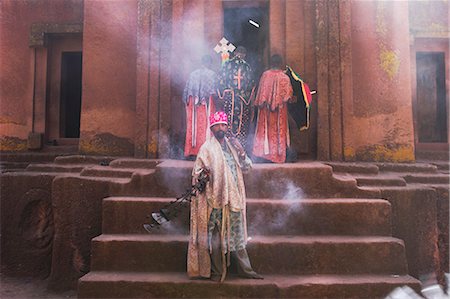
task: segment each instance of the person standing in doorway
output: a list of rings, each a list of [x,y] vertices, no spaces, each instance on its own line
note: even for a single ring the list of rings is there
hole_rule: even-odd
[[[251,168],[252,162],[246,154],[243,147],[236,138],[229,138],[225,136],[228,129],[228,121],[227,116],[224,112],[220,111],[210,116],[210,127],[214,137],[204,143],[199,152],[193,168],[193,184],[197,182],[200,173],[206,169],[209,174],[209,179],[204,192],[199,194],[191,200],[190,233],[187,262],[187,270],[189,278],[198,277],[210,278],[215,281],[224,281],[230,261],[231,254],[238,261],[238,274],[244,278],[262,279],[262,277],[253,270],[246,250],[247,238],[246,211],[246,196],[242,170],[247,170]]]

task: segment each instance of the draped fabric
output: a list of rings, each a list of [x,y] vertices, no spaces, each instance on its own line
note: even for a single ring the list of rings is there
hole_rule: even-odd
[[[210,138],[210,133],[208,121],[209,114],[216,112],[213,100],[213,96],[216,92],[215,88],[217,81],[217,76],[215,72],[204,67],[194,71],[190,75],[183,93],[183,100],[185,104],[186,112],[186,127],[185,150],[184,152],[185,156],[196,155],[204,142]]]
[[[271,111],[275,111],[278,108],[283,106],[287,101],[291,99],[293,92],[289,77],[281,70],[274,69],[272,70],[265,71],[262,75],[254,105],[260,107],[265,106],[269,107]]]
[[[311,92],[308,85],[288,66],[286,73],[290,80],[291,84],[293,88],[293,96],[297,98],[297,101],[288,104],[288,109],[289,113],[294,120],[298,129],[301,130],[308,129],[310,124],[309,117],[310,107],[312,100]]]
[[[256,99],[254,104],[258,106],[257,121],[253,146],[253,155],[277,163],[284,163],[286,159],[286,150],[290,145],[287,106],[287,102],[291,100],[293,92],[289,77],[280,70],[269,70],[264,72],[261,78]]]
[[[189,78],[185,86],[183,93],[183,101],[187,104],[190,97],[194,97],[195,104],[199,104],[201,101],[205,101],[209,99],[211,95],[216,93],[217,76],[215,72],[207,68],[203,67],[192,72],[189,76]]]
[[[186,109],[186,129],[185,148],[184,155],[187,157],[191,155],[197,155],[199,150],[203,143],[211,137],[211,132],[209,128],[209,115],[215,112],[215,105],[211,95],[207,102],[203,101],[196,105],[194,104],[195,100],[194,97],[190,96],[185,107]]]
[[[225,62],[219,74],[218,96],[224,101],[224,112],[227,113],[229,126],[228,136],[236,137],[245,148],[247,142],[247,138],[251,116],[251,105],[254,89],[254,83],[253,72],[250,66],[245,60],[236,57]]]
[[[231,231],[230,222],[230,216],[231,212],[241,212],[242,216],[244,231],[244,243],[247,239],[246,212],[245,213],[246,201],[245,189],[242,171],[251,167],[251,160],[247,157],[242,163],[239,159],[236,151],[225,137],[226,144],[236,164],[236,180],[233,176],[232,172],[226,161],[222,148],[219,142],[216,138],[211,138],[201,147],[194,165],[193,172],[193,183],[195,183],[202,168],[209,168],[211,172],[210,179],[206,186],[205,192],[191,199],[190,232],[188,251],[187,273],[189,277],[210,277],[211,273],[211,269],[210,252],[211,248],[208,238],[208,224],[210,220],[211,212],[215,209],[221,210],[221,244],[229,244]],[[222,246],[222,256],[224,257],[228,249],[226,246]],[[222,274],[226,275],[226,267]],[[223,263],[225,268],[227,263]]]

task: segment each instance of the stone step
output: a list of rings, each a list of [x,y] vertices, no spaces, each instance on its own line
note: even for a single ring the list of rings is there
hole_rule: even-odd
[[[380,199],[330,199],[306,199],[292,200],[270,199],[247,199],[247,218],[249,235],[274,235],[278,234],[299,235],[380,235],[391,236],[391,208],[388,201]],[[103,200],[103,225],[102,232],[106,234],[120,234],[129,233],[133,234],[146,233],[141,224],[148,221],[147,215],[160,209],[175,199],[171,198],[125,197],[110,197]],[[177,232],[184,234],[189,234],[189,204],[187,203],[175,218],[158,229],[153,229],[151,233],[160,234]]]
[[[41,150],[41,152],[46,153],[57,153],[61,154],[64,153],[69,154],[73,154],[71,155],[78,153],[78,145],[56,145],[44,144]]]
[[[123,168],[115,168],[108,166],[90,166],[83,169],[80,174],[81,176],[104,177],[131,178],[134,173],[139,173],[144,175],[148,175],[154,173],[154,169],[149,169]]]
[[[334,172],[343,173],[367,174],[378,174],[378,168],[375,164],[371,163],[366,163],[362,162],[358,163],[348,162],[326,162],[326,164],[331,166],[332,167]]]
[[[450,169],[450,162],[447,160],[423,160],[418,162],[425,163],[434,165],[438,168],[436,169],[443,171],[441,170],[449,171]]]
[[[26,169],[26,171],[35,172],[53,172],[51,173],[57,172],[74,173],[78,173],[82,171],[87,165],[70,164],[66,165],[61,165],[53,163],[48,163],[50,164],[30,164]]]
[[[65,156],[62,156],[56,157],[54,162],[58,164],[83,164],[102,165],[109,165],[111,161],[112,161],[116,158],[112,157],[104,156],[96,156],[76,155],[69,155]]]
[[[380,175],[376,176],[359,176],[355,178],[357,182],[358,186],[406,186],[406,181],[402,178],[398,176],[393,176]]]
[[[362,198],[373,197],[373,194],[365,192],[357,188],[356,181],[352,178],[343,179],[334,177],[332,167],[319,162],[300,162],[298,163],[272,164],[254,164],[253,169],[244,175],[247,196],[253,198],[297,198],[301,196],[313,198],[314,197],[343,197]],[[190,186],[193,161],[165,160],[156,166],[156,170],[155,175],[156,181],[149,193],[145,194],[138,194],[133,190],[138,190],[142,189],[138,185],[130,186],[129,190],[123,190],[122,195],[170,197],[175,197],[180,195]]]
[[[416,159],[419,160],[435,160],[439,161],[443,160],[445,161],[449,161],[450,155],[448,147],[448,145],[446,150],[416,150]]]
[[[0,153],[0,160],[2,161],[17,162],[27,162],[29,163],[34,162],[38,163],[47,162],[52,162],[56,159],[55,158],[61,155],[69,155],[66,153],[62,154],[58,153],[51,153],[31,152],[25,152],[21,153]]]
[[[380,172],[386,171],[389,172],[415,172],[436,173],[438,168],[434,165],[422,163],[375,163],[378,167]]]
[[[19,172],[23,172],[26,170],[23,168],[3,168],[5,169],[0,168],[0,173],[12,173]]]
[[[407,183],[412,183],[431,184],[449,184],[450,182],[450,176],[445,174],[407,174],[409,175],[404,175],[403,177]]]
[[[23,172],[29,164],[28,162],[16,162],[0,161],[0,173],[15,172]]]
[[[246,246],[255,271],[265,274],[388,274],[403,275],[407,273],[407,268],[404,245],[403,241],[390,237],[318,236],[254,236]],[[91,271],[140,271],[163,272],[182,272],[186,270],[186,258],[189,235],[108,235],[104,234],[92,239],[92,248]]]
[[[170,273],[130,272],[91,272],[79,279],[78,290],[78,298],[242,298],[326,298],[384,298],[397,287],[408,286],[420,292],[420,284],[418,280],[406,275],[399,276],[395,275],[304,275],[300,276],[278,275],[265,275],[265,280],[249,280],[229,275],[223,283],[218,283],[203,279],[190,280],[185,273],[180,272]]]
[[[16,162],[0,161],[0,168],[3,169],[11,168],[20,169],[20,168],[24,169],[30,164],[27,162]]]
[[[112,160],[109,166],[117,168],[125,168],[154,169],[160,162],[159,160],[153,159],[135,159],[120,158],[118,159]]]

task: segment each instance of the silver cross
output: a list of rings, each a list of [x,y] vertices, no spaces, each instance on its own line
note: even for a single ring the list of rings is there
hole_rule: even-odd
[[[224,36],[215,47],[214,50],[217,52],[215,53],[227,54],[232,52],[237,48],[231,43],[229,43],[229,42]]]

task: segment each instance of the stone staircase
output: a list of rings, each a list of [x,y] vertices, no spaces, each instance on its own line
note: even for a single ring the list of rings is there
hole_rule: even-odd
[[[419,282],[405,273],[418,277],[422,274],[437,268],[439,273],[448,272],[449,161],[423,161],[416,164],[307,162],[277,165],[271,164],[255,164],[253,171],[245,175],[247,191],[250,240],[248,248],[254,267],[267,278],[263,281],[243,280],[231,275],[222,286],[203,280],[188,280],[185,273],[185,254],[188,231],[188,209],[176,220],[148,236],[141,227],[148,213],[157,210],[184,192],[190,184],[190,174],[193,163],[189,161],[140,159],[76,155],[52,156],[53,154],[28,153],[17,155],[2,154],[0,166],[11,166],[2,169],[2,188],[7,196],[2,201],[4,211],[14,209],[16,214],[3,214],[3,223],[25,221],[21,218],[29,203],[41,202],[37,208],[52,207],[55,232],[49,254],[38,250],[30,255],[28,243],[14,226],[8,225],[11,231],[2,235],[8,240],[10,262],[20,261],[24,269],[51,269],[49,285],[52,289],[74,288],[79,277],[90,270],[91,272],[79,281],[79,297],[111,297],[278,297],[317,298],[382,298],[395,287],[406,284],[419,290]],[[175,260],[174,255],[178,259],[174,267],[162,270],[152,268],[155,263],[167,263],[166,259]],[[157,259],[146,263],[149,247],[158,248]],[[366,251],[373,246],[378,252],[363,255],[357,250]],[[144,265],[136,268],[123,263],[131,257],[136,265]],[[379,262],[393,259],[391,255],[398,255],[393,264],[385,262],[374,268]],[[51,266],[47,263],[48,256],[52,258]],[[117,256],[108,252],[117,251]],[[279,263],[268,262],[279,259]]]
[[[441,161],[432,161],[428,163],[401,164],[393,163],[326,163],[332,167],[336,177],[344,178],[347,177],[353,177],[356,181],[358,186],[363,188],[368,187],[401,187],[418,184],[437,187],[441,186],[444,187],[450,185],[449,166],[449,162]]]
[[[386,200],[378,198],[376,190],[358,187],[364,181],[358,181],[342,172],[333,176],[332,167],[316,162],[310,162],[278,165],[262,164],[255,165],[254,170],[245,176],[248,200],[247,205],[247,217],[250,240],[247,247],[254,270],[264,275],[265,280],[251,280],[239,278],[231,272],[224,283],[220,284],[207,280],[189,280],[186,274],[186,259],[189,228],[189,212],[187,208],[173,221],[149,234],[141,227],[148,214],[166,205],[188,185],[192,162],[167,160],[157,165],[152,174],[131,177],[130,183],[111,190],[114,195],[104,199],[102,213],[102,234],[91,241],[91,271],[78,281],[78,298],[189,298],[232,297],[267,298],[383,298],[396,287],[407,285],[419,291],[420,282],[409,275],[403,240],[392,237],[391,216],[391,204]],[[374,166],[357,166],[362,175],[374,176]],[[95,166],[88,171],[105,174],[104,170]]]

